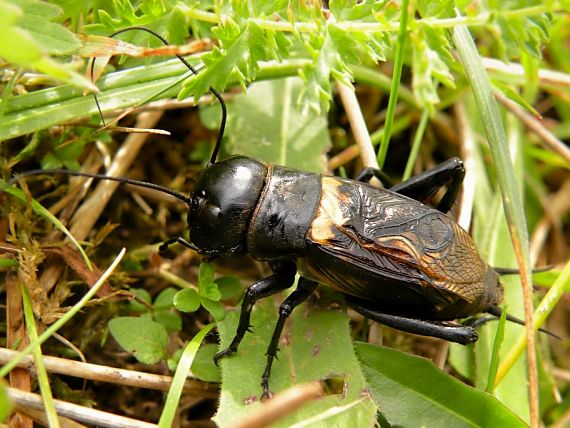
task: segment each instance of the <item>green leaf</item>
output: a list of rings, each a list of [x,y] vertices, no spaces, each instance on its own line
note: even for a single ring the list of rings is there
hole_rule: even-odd
[[[216,283],[212,282],[212,283],[202,283],[199,292],[201,298],[205,298],[214,301],[218,301],[220,300],[222,296],[220,292]]]
[[[454,79],[447,64],[456,62],[450,52],[450,45],[446,33],[443,29],[433,28],[427,25],[423,25],[411,34],[411,44],[413,51],[413,59],[412,63],[413,73],[413,79],[412,83],[415,96],[424,107],[428,108],[432,115],[435,111],[433,106],[439,102],[437,90],[438,83],[441,83],[448,87],[455,88]]]
[[[455,5],[452,0],[442,0],[438,1],[428,0],[419,0],[416,5],[417,9],[419,13],[422,18],[433,18],[437,17],[442,18],[447,18],[453,16],[453,12]]]
[[[540,117],[540,113],[523,97],[516,91],[506,84],[500,81],[494,80],[493,79],[492,83],[494,90],[501,92],[504,95],[511,100],[516,102],[524,108],[529,112],[537,117]]]
[[[15,259],[11,258],[0,257],[0,268],[6,268],[17,267],[19,266],[19,262]]]
[[[225,311],[223,305],[218,301],[211,300],[204,297],[200,297],[200,302],[203,307],[209,312],[210,312],[216,321],[221,320],[225,317]]]
[[[61,8],[57,5],[49,3],[43,1],[33,0],[11,0],[11,3],[17,5],[23,10],[24,16],[22,19],[25,19],[25,14],[26,15],[37,15],[42,17],[47,20],[52,20],[61,16],[63,12]]]
[[[219,292],[217,284],[214,281],[214,268],[212,264],[205,262],[200,263],[199,278],[199,285],[198,283],[200,297],[214,301],[219,301],[221,298],[221,293]]]
[[[129,303],[129,310],[136,312],[146,312],[149,310],[152,300],[150,294],[147,290],[143,289],[135,288],[129,288],[129,292],[133,294],[148,304],[150,306],[147,306],[135,299],[131,300]]]
[[[346,21],[369,22],[376,22],[376,18],[374,14],[381,13],[386,3],[375,1],[335,0],[331,0],[329,3],[330,10],[338,22]]]
[[[492,352],[492,356],[491,361],[489,365],[488,380],[487,385],[485,389],[486,392],[492,393],[499,363],[499,355],[501,347],[504,337],[504,333],[506,321],[507,312],[508,308],[504,307],[500,317],[498,325]]]
[[[36,0],[11,0],[22,8],[23,14],[22,18],[18,20],[19,26],[30,33],[35,40],[40,43],[44,51],[57,55],[63,55],[70,54],[77,50],[81,47],[81,43],[74,34],[61,25],[50,21],[62,14],[62,10],[56,5]]]
[[[111,334],[121,347],[134,355],[137,360],[144,364],[154,364],[166,357],[166,348],[168,344],[168,335],[164,327],[160,324],[151,320],[139,317],[120,317],[110,320],[108,326]]]
[[[169,332],[176,332],[182,330],[182,320],[179,315],[168,310],[162,310],[154,312],[153,317],[156,322],[160,324]]]
[[[182,312],[193,312],[199,309],[200,305],[200,297],[197,291],[193,289],[182,289],[174,296],[173,303],[176,309]]]
[[[204,344],[199,349],[195,357],[191,367],[192,374],[199,379],[208,382],[220,382],[221,380],[220,368],[216,366],[213,359],[218,347],[216,344]]]
[[[227,137],[229,142],[226,147],[231,153],[249,156],[268,162],[314,172],[322,172],[325,167],[325,159],[322,155],[331,144],[325,116],[309,111],[304,114],[296,107],[295,101],[300,94],[302,82],[297,78],[261,82],[251,85],[246,94],[237,96],[229,106],[229,116]]]
[[[319,113],[323,110],[327,111],[331,100],[331,82],[332,78],[336,79],[347,86],[352,88],[351,79],[351,72],[338,51],[331,33],[327,31],[324,33],[311,33],[309,36],[309,41],[306,45],[312,60],[312,62],[306,65],[299,73],[304,82],[300,97],[301,103],[309,109]]]
[[[79,2],[74,0],[51,0],[50,4],[55,4],[59,6],[61,15],[57,18],[59,22],[67,22],[71,21],[70,28],[77,28],[80,20],[83,20],[85,16],[91,13],[94,1],[90,1],[92,0]]]
[[[549,40],[553,16],[549,11],[557,4],[538,0],[513,0],[506,2],[498,0],[491,0],[482,4],[490,18],[489,26],[491,26],[490,33],[496,35],[495,43],[499,56],[504,60],[519,58],[524,54],[528,54],[536,58],[540,58],[542,45]],[[533,13],[519,13],[525,9],[538,9]]]
[[[19,0],[21,8],[14,4],[10,4],[4,1],[0,1],[0,29],[0,39],[10,42],[0,43],[0,56],[9,62],[25,67],[32,68],[49,75],[55,78],[92,91],[97,89],[90,81],[75,71],[69,64],[57,62],[48,55],[53,54],[67,54],[79,48],[80,44],[73,34],[59,24],[50,22],[54,15],[60,12],[59,7],[35,0]]]
[[[237,299],[243,293],[244,289],[238,277],[232,276],[224,276],[216,279],[216,283],[221,294],[221,300],[230,300]]]
[[[156,310],[167,309],[171,308],[173,305],[173,301],[174,297],[178,292],[178,290],[172,287],[167,287],[159,293],[159,294],[155,299],[152,307]]]
[[[561,273],[560,271],[556,271],[552,270],[552,271],[541,272],[533,274],[533,284],[535,284],[544,287],[551,287],[559,277]],[[570,292],[570,287],[566,287],[565,292]]]
[[[366,385],[353,350],[348,320],[344,312],[338,309],[338,296],[323,288],[318,302],[305,303],[295,309],[288,321],[279,344],[280,351],[273,365],[270,381],[270,391],[277,393],[291,386],[334,376],[341,376],[346,381],[345,394],[327,396],[307,404],[275,425],[279,427],[288,426],[311,419],[311,427],[351,426],[368,427],[373,425],[376,417],[376,406],[366,392]],[[236,354],[221,360],[222,376],[223,381],[219,408],[214,420],[221,428],[230,427],[246,415],[255,413],[261,404],[258,399],[261,394],[260,380],[266,364],[266,350],[276,322],[278,305],[275,298],[271,297],[258,302],[253,309],[251,322],[254,333],[247,333]],[[235,335],[239,314],[239,310],[227,314],[225,321],[216,323],[221,339],[220,349],[225,349]]]
[[[203,283],[204,284],[209,284],[214,282],[214,272],[215,272],[213,264],[208,262],[202,262],[201,264],[200,262],[199,273],[199,287],[201,287]]]
[[[370,389],[384,416],[391,426],[412,427],[428,426],[455,427],[527,427],[524,422],[492,396],[464,384],[439,369],[429,360],[388,348],[362,343],[358,343],[355,347]]]
[[[207,54],[203,56],[203,61],[207,68],[197,76],[184,82],[184,89],[179,96],[184,97],[191,94],[195,97],[199,97],[212,87],[219,90],[223,90],[233,72],[237,73],[239,83],[245,89],[245,84],[252,80],[257,70],[257,63],[250,57],[258,51],[250,52],[250,44],[248,39],[251,36],[249,24],[244,28],[239,28],[236,22],[229,20],[223,24],[225,25],[215,28],[217,37],[222,40],[226,40],[228,44],[223,50],[216,46]],[[254,69],[250,68],[253,63]],[[251,24],[253,29],[256,27]]]
[[[0,57],[17,64],[25,64],[30,63],[39,59],[41,55],[41,51],[39,46],[27,32],[15,26],[17,19],[22,15],[22,11],[17,6],[1,1],[0,4],[0,18],[3,25],[0,28],[0,36],[6,40],[10,40],[10,43],[4,43],[0,44]]]
[[[175,371],[181,356],[183,352],[183,348],[177,348],[167,360],[167,364],[170,371],[174,372]]]
[[[327,28],[332,41],[343,61],[353,64],[357,64],[382,61],[385,61],[385,52],[387,52],[389,46],[386,33],[371,33],[348,31],[342,27],[331,22]],[[343,66],[338,69],[342,73],[346,72],[346,68]],[[351,76],[350,72],[347,77]]]

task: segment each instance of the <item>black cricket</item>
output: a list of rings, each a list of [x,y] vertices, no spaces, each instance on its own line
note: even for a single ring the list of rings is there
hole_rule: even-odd
[[[234,156],[221,161],[217,160],[226,121],[226,107],[220,94],[209,88],[222,105],[222,120],[218,138],[209,163],[198,179],[189,197],[155,184],[129,179],[61,170],[29,171],[12,178],[13,182],[24,176],[57,173],[112,180],[154,189],[173,195],[188,204],[189,241],[179,236],[161,244],[160,252],[164,253],[172,243],[179,243],[210,259],[222,256],[249,254],[255,259],[268,262],[274,273],[250,286],[245,293],[236,334],[228,348],[216,353],[215,362],[236,352],[250,325],[250,315],[256,301],[293,286],[296,272],[301,275],[297,287],[279,307],[279,317],[267,350],[267,363],[262,378],[263,397],[270,397],[269,381],[271,369],[286,320],[293,310],[310,296],[320,282],[343,294],[349,306],[366,317],[399,330],[465,344],[475,342],[479,336],[475,328],[452,321],[485,312],[499,317],[502,312],[499,306],[503,294],[499,274],[514,273],[510,270],[494,269],[482,260],[472,239],[447,213],[457,197],[464,175],[464,166],[458,158],[453,158],[431,170],[386,190],[367,184],[372,176],[382,178],[383,174],[373,169],[366,169],[354,180],[311,173],[265,163],[245,156]],[[446,186],[445,194],[435,209],[422,204]],[[166,40],[146,28],[130,27],[114,34],[136,29],[149,32],[168,44]],[[182,58],[177,56],[194,73],[198,72]],[[522,320],[509,316],[508,320],[521,324]]]

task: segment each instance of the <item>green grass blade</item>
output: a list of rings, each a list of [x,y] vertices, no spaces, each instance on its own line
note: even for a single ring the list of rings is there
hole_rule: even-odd
[[[454,30],[453,35],[454,41],[472,88],[481,118],[482,124],[490,145],[491,153],[496,166],[497,178],[510,233],[518,263],[520,267],[523,287],[525,307],[525,322],[532,325],[532,297],[530,259],[527,228],[524,209],[512,162],[510,158],[506,136],[497,102],[494,98],[489,79],[485,71],[475,45],[467,28],[463,26],[457,26]],[[534,345],[534,334],[529,325],[527,329],[527,352],[529,383],[529,397],[531,413],[531,425],[538,426],[538,402],[537,387],[538,383],[536,367],[536,351]]]
[[[492,356],[489,368],[488,375],[487,385],[485,389],[486,392],[491,393],[493,390],[500,359],[499,354],[501,345],[503,342],[505,331],[505,326],[507,313],[507,309],[505,306],[501,315],[497,329],[496,333],[492,352]]]
[[[411,176],[413,168],[415,164],[416,159],[419,152],[429,117],[429,112],[427,108],[423,110],[414,138],[411,149],[402,179],[402,181],[408,180]]]
[[[173,426],[173,422],[184,384],[191,366],[197,353],[201,343],[205,337],[210,331],[215,324],[210,324],[203,327],[188,344],[184,350],[179,362],[170,388],[167,396],[165,405],[158,424],[159,428],[168,428]]]
[[[401,10],[400,25],[395,55],[393,75],[389,101],[387,111],[385,125],[385,131],[378,155],[378,161],[379,169],[382,169],[386,158],[392,130],[392,125],[394,118],[396,105],[397,103],[403,63],[405,51],[405,43],[407,36],[408,8],[409,0],[402,0],[400,8]]]
[[[87,96],[80,90],[71,86],[61,86],[38,91],[25,95],[10,98],[4,107],[4,116],[0,126],[0,141],[31,133],[54,125],[87,118],[99,112],[92,96]],[[131,107],[152,98],[158,94],[158,98],[175,97],[178,91],[175,84],[188,70],[176,59],[146,67],[139,67],[109,74],[98,83],[100,90],[98,100],[103,112],[124,108]]]
[[[38,379],[45,412],[47,417],[48,424],[50,428],[59,428],[59,419],[56,412],[49,380],[42,356],[41,346],[39,344],[33,348],[32,352],[37,371]],[[21,289],[24,312],[27,331],[30,341],[34,342],[38,340],[38,335],[30,296],[27,288],[22,284]]]
[[[69,85],[36,91],[28,94],[8,98],[0,103],[0,108],[4,114],[0,123],[0,141],[31,133],[55,125],[87,118],[98,113],[97,107],[92,96],[86,96],[81,90]],[[97,84],[100,90],[97,97],[103,113],[142,104],[150,99],[154,100],[177,97],[179,89],[179,81],[193,78],[187,76],[188,70],[177,58],[151,65],[138,67],[107,74]],[[296,60],[280,64],[262,64],[258,74],[258,80],[292,76],[307,62]],[[238,79],[231,75],[228,83],[235,85]],[[192,57],[191,63],[195,64],[200,55]]]
[[[69,310],[62,317],[52,324],[35,340],[31,341],[31,343],[14,358],[0,369],[0,379],[3,378],[22,361],[25,356],[29,355],[32,350],[43,343],[49,338],[85,306],[94,295],[98,292],[101,287],[107,280],[122,259],[127,249],[123,248],[109,267],[105,271],[91,289]]]
[[[541,327],[548,316],[562,296],[567,288],[570,287],[570,260],[564,268],[561,273],[535,310],[533,328],[535,332]],[[495,383],[499,383],[519,357],[523,351],[526,343],[526,337],[520,336],[516,344],[512,347],[502,363],[499,367]]]

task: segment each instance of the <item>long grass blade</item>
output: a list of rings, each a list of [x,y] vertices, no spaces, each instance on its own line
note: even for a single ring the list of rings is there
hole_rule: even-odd
[[[481,118],[482,124],[488,140],[493,160],[496,166],[497,178],[510,233],[515,253],[521,272],[521,280],[523,287],[526,330],[531,426],[536,427],[539,419],[538,396],[538,382],[534,331],[532,327],[533,323],[530,257],[527,228],[524,210],[512,163],[510,157],[505,132],[497,102],[494,98],[489,79],[485,71],[475,45],[467,28],[463,26],[457,26],[453,33],[453,38],[472,88]]]

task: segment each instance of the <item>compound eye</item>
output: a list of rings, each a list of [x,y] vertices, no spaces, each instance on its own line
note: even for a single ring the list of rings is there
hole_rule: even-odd
[[[196,212],[199,208],[203,199],[199,197],[192,197],[190,203],[190,209],[194,212]]]
[[[191,201],[190,203],[192,208],[198,208],[198,206],[206,199],[206,193],[204,189],[202,189],[198,191],[194,191],[191,195]]]

